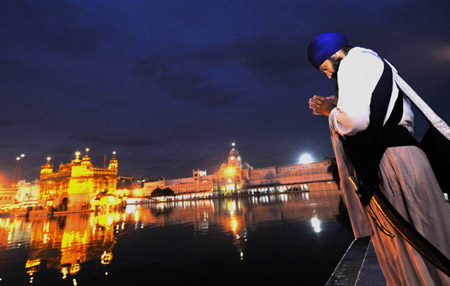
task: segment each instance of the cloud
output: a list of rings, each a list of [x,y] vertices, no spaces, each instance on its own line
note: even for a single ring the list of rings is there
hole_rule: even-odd
[[[37,143],[28,142],[24,143],[20,142],[15,143],[9,142],[4,144],[0,143],[0,148],[5,149],[36,149],[41,147],[41,145]]]
[[[77,5],[66,1],[46,1],[40,2],[18,1],[12,1],[5,5],[3,15],[3,33],[8,34],[8,42],[19,42],[21,47],[24,47],[35,44],[60,53],[76,55],[77,57],[93,53],[105,39],[109,38],[113,33],[112,25],[108,25],[108,21],[101,21],[103,18],[100,10],[92,9],[88,6]],[[15,23],[14,29],[11,28],[12,23]],[[40,51],[34,50],[35,53]]]
[[[229,49],[235,53],[242,53],[244,65],[249,67],[253,72],[266,74],[271,77],[280,77],[288,75],[298,71],[307,64],[305,54],[304,45],[300,38],[281,39],[279,38],[257,38],[250,40],[238,41],[230,45]]]
[[[78,133],[70,135],[70,140],[84,141],[88,142],[92,144],[97,144],[111,146],[141,147],[146,147],[158,145],[163,145],[167,143],[165,140],[157,139],[151,139],[143,138],[139,136],[132,136],[128,134],[110,134],[98,132],[95,134],[90,134]]]
[[[300,72],[307,64],[305,53],[303,48],[304,44],[299,37],[286,39],[274,38],[256,37],[254,38],[242,39],[223,44],[207,45],[197,49],[171,50],[170,48],[162,51],[150,46],[147,57],[133,59],[134,63],[133,73],[140,82],[144,82],[148,85],[160,87],[173,97],[195,101],[214,106],[222,106],[235,102],[237,98],[248,93],[249,88],[253,89],[252,84],[257,83],[256,88],[263,88],[272,83],[282,84],[290,88],[299,86],[298,76]]]
[[[192,70],[189,66],[185,64],[190,57],[181,58],[177,56],[158,58],[154,57],[148,57],[144,59],[138,60],[133,72],[140,80],[151,86],[156,86],[164,90],[173,97],[195,101],[214,106],[219,106],[226,105],[234,101],[237,97],[237,91],[229,87],[220,85],[206,75],[200,72]]]
[[[18,125],[18,122],[8,117],[2,116],[0,118],[0,129],[3,129]]]

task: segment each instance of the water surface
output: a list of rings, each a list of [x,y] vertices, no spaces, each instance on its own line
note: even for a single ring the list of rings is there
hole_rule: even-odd
[[[294,280],[296,285],[324,285],[353,238],[351,230],[338,219],[339,191],[318,192],[254,196],[235,198],[176,202],[143,205],[130,205],[122,212],[99,214],[74,214],[50,218],[0,218],[0,285],[153,285],[163,283],[190,285],[286,285],[289,280]]]

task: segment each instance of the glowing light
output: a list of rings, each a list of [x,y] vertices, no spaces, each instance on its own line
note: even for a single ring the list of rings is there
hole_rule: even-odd
[[[49,231],[50,222],[45,222],[47,223],[44,223],[43,227],[43,231],[48,233]]]
[[[236,218],[234,217],[232,217],[230,221],[230,226],[233,233],[237,233],[236,232],[238,228],[239,224]]]
[[[226,170],[226,171],[229,175],[233,175],[235,173],[235,169],[232,167],[228,167]]]
[[[40,265],[41,261],[40,259],[36,259],[32,260],[27,260],[25,268],[29,268],[34,267]]]
[[[321,223],[319,219],[315,217],[314,216],[311,220],[311,224],[313,227],[315,232],[317,232],[317,233],[321,231],[321,226],[320,228]]]
[[[113,258],[113,255],[111,251],[104,251],[102,255],[101,256],[101,263],[104,265],[110,264]]]
[[[135,218],[135,221],[138,222],[139,220],[139,211],[136,210],[134,214]]]
[[[63,267],[61,270],[61,272],[63,275],[62,279],[66,279],[68,272],[68,268],[67,267]]]
[[[313,162],[313,159],[311,155],[304,153],[306,154],[302,154],[299,160],[299,163],[302,164],[309,164]]]
[[[81,266],[80,268],[80,264],[77,263],[72,265],[71,266],[69,270],[69,272],[72,276],[73,275],[77,274],[80,270]]]

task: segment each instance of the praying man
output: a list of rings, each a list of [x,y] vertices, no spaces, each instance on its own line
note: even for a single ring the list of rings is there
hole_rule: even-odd
[[[450,210],[424,152],[420,149],[419,144],[413,136],[414,116],[409,102],[392,77],[397,74],[397,70],[374,51],[361,47],[353,47],[349,45],[347,36],[340,33],[322,33],[312,40],[307,49],[308,61],[328,78],[337,80],[337,95],[325,97],[315,95],[308,101],[314,115],[324,115],[328,116],[333,146],[340,174],[345,199],[349,212],[355,237],[370,236],[381,268],[389,286],[406,285],[450,285],[450,278],[417,252],[389,223],[371,199],[365,202],[373,211],[375,215],[368,215],[366,208],[347,179],[347,175],[355,175],[358,182],[367,190],[378,189],[405,219],[446,257],[450,257]],[[388,236],[382,230],[383,228],[395,236]]]

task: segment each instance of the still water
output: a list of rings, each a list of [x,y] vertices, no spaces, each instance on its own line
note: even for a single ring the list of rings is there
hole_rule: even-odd
[[[222,199],[187,201],[141,205],[128,205],[125,211],[105,214],[84,213],[46,218],[33,217],[27,218],[0,218],[0,285],[152,285],[164,283],[190,285],[324,285],[328,278],[353,239],[351,231],[339,216],[340,193],[336,191],[279,194]]]

